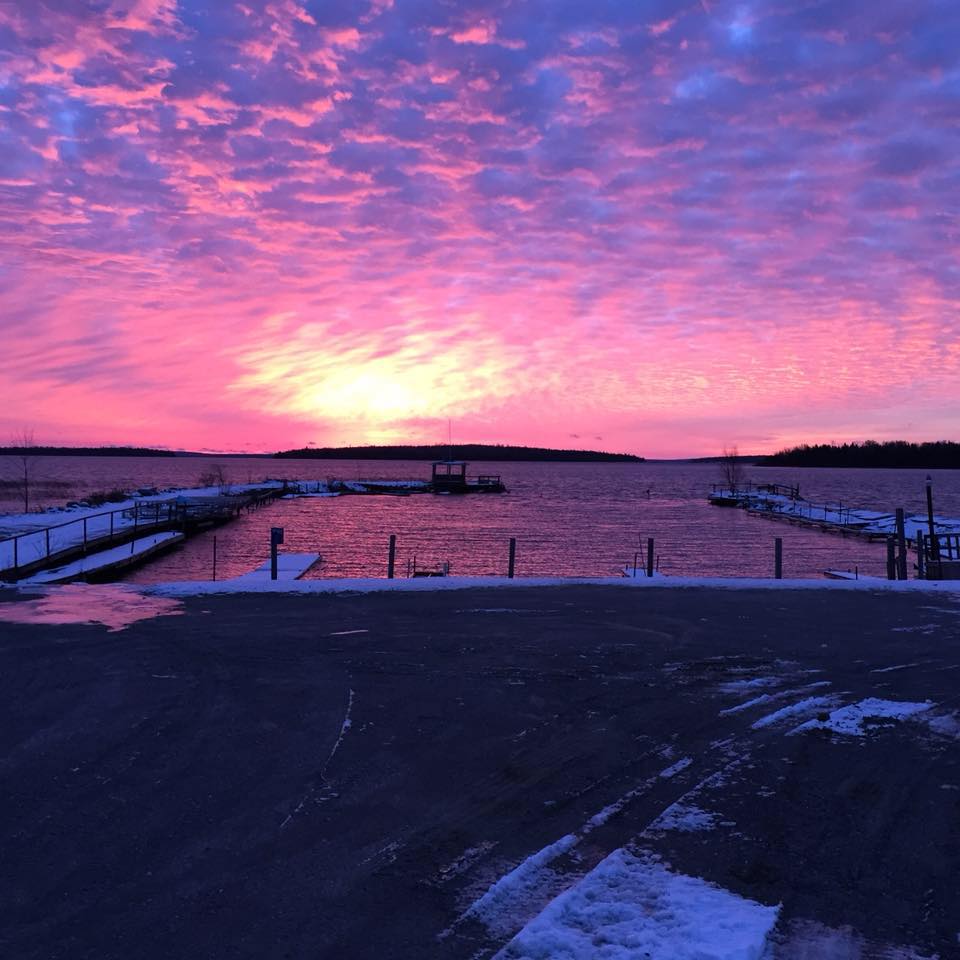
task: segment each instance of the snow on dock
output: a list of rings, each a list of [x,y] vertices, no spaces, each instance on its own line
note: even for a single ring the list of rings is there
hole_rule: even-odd
[[[322,556],[318,553],[282,553],[277,556],[277,580],[284,581],[299,580]],[[268,559],[254,570],[226,581],[232,585],[242,585],[246,584],[255,585],[271,581],[271,560]]]
[[[93,576],[105,576],[142,561],[155,554],[172,547],[184,540],[184,534],[170,531],[136,539],[129,543],[95,553],[58,567],[40,572],[19,582],[24,585],[65,583]]]
[[[135,496],[111,505],[110,509],[80,505],[33,513],[0,516],[0,567],[0,572],[9,579],[19,580],[56,565],[63,565],[99,550],[136,540],[139,534],[158,533],[170,530],[186,532],[214,522],[222,522],[235,516],[243,509],[259,505],[289,489],[286,481],[276,480],[251,484],[171,490]]]
[[[755,514],[773,517],[836,532],[861,535],[871,540],[896,535],[896,513],[857,508],[841,504],[817,503],[801,497],[798,489],[773,484],[749,485],[733,489],[716,487],[707,498],[709,502],[716,505],[739,507]],[[926,535],[929,531],[927,514],[907,514],[905,518],[905,535],[908,540],[916,540],[918,534]],[[934,527],[938,534],[960,534],[960,519],[934,516]]]

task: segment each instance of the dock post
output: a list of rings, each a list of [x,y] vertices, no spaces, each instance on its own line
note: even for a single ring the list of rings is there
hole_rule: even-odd
[[[887,559],[887,580],[896,580],[896,565],[895,542],[893,537],[888,536],[886,539]]]
[[[647,578],[652,578],[654,573],[654,538],[647,538],[646,574]]]
[[[783,543],[782,538],[778,537],[775,540],[775,579],[782,580],[782,549]]]
[[[917,531],[917,572],[918,579],[925,579],[925,558],[924,554],[925,550],[924,537],[923,531]]]
[[[88,530],[87,518],[85,516],[83,519],[83,554],[86,555],[87,548]]]
[[[897,547],[898,551],[897,556],[897,567],[898,579],[903,580],[907,580],[907,550],[905,534],[905,521],[904,508],[896,508],[896,529]]]
[[[278,560],[277,555],[278,545],[284,543],[284,529],[281,527],[272,527],[271,532],[271,580],[275,582],[278,578]]]
[[[935,562],[940,561],[939,550],[939,546],[936,535],[934,519],[932,492],[932,477],[928,474],[926,478],[926,497],[928,521],[929,544],[931,552],[930,559]]]
[[[388,556],[387,577],[389,579],[394,579],[395,575],[396,535],[391,534],[389,540]]]
[[[510,579],[514,578],[515,568],[516,544],[516,538],[511,537],[509,541],[508,577]]]
[[[212,578],[215,582],[217,578],[217,538],[215,535],[213,538],[213,563]]]

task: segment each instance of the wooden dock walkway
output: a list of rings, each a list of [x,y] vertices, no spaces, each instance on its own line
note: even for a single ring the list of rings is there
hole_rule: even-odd
[[[0,539],[0,579],[10,582],[19,582],[39,574],[135,541],[149,534],[176,532],[186,537],[233,519],[246,510],[254,509],[289,492],[287,482],[273,481],[234,492],[203,496],[191,495],[189,491],[162,499],[137,500],[111,510],[85,514],[68,520],[41,525],[45,516],[37,515],[38,527]]]

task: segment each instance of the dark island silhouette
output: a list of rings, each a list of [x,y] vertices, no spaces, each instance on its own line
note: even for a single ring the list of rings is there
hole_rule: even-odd
[[[359,459],[382,460],[418,460],[429,461],[448,460],[517,462],[521,461],[546,462],[643,462],[644,458],[634,455],[585,450],[571,450],[535,447],[486,444],[436,444],[432,445],[403,445],[328,447],[313,447],[277,452],[274,457],[284,459]]]
[[[756,463],[762,466],[797,466],[806,467],[960,469],[960,443],[946,441],[915,443],[904,441],[881,442],[869,440],[859,443],[801,445],[783,450],[769,456],[757,458]]]

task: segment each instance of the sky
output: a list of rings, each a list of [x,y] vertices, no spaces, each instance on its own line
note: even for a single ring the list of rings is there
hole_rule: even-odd
[[[960,439],[960,4],[953,0],[529,0],[216,0],[13,0],[0,11],[0,443],[31,429],[37,443],[134,444],[241,452],[355,443],[446,442],[497,442],[615,450],[655,457],[713,455],[729,444],[758,454],[795,443],[867,439]]]

